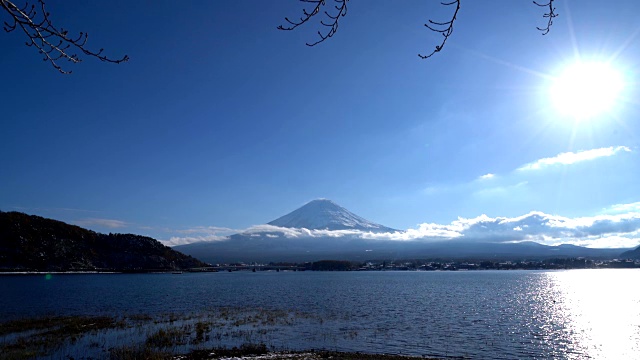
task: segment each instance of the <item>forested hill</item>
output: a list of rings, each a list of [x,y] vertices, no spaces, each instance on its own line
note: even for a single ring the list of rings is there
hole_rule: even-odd
[[[621,254],[620,258],[625,259],[640,259],[640,246],[638,246],[638,247],[632,250],[627,251]]]
[[[102,234],[63,222],[18,212],[0,212],[0,271],[78,271],[99,270],[128,271],[173,270],[201,267],[206,265],[194,258],[173,250],[154,239],[148,237],[130,234]]]

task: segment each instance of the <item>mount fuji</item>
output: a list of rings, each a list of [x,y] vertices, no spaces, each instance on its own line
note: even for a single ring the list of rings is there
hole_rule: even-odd
[[[198,258],[211,263],[290,261],[296,262],[326,259],[359,259],[371,252],[372,242],[382,244],[384,241],[362,239],[360,234],[365,233],[376,234],[397,232],[398,230],[372,222],[357,215],[328,199],[316,199],[293,211],[264,225],[255,226],[241,233],[228,236],[225,240],[201,242],[175,246],[175,250],[188,254],[192,254]]]
[[[549,246],[530,241],[516,243],[466,240],[462,239],[435,241],[421,239],[407,240],[391,240],[392,235],[399,235],[403,232],[367,220],[349,211],[330,200],[318,198],[291,212],[264,225],[254,226],[240,233],[229,236],[223,240],[198,242],[174,247],[173,249],[210,263],[266,262],[299,262],[323,260],[346,260],[359,261],[389,259],[527,259],[551,257],[598,257],[613,258],[621,253],[621,249],[594,249],[571,245]]]
[[[314,230],[357,230],[375,232],[395,232],[396,230],[384,226],[367,220],[351,212],[328,199],[318,199],[310,202],[288,214],[281,217],[268,223],[270,225],[287,228],[296,228]]]

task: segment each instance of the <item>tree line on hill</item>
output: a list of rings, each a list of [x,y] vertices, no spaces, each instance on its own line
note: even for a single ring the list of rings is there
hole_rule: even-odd
[[[206,264],[194,258],[175,251],[152,238],[131,234],[103,234],[59,221],[17,212],[0,212],[0,271],[131,271],[176,270],[207,266]]]

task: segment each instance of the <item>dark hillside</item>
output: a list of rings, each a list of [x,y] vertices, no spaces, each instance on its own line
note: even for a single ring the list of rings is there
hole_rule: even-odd
[[[139,271],[150,270],[164,270],[183,269],[206,265],[194,258],[175,251],[152,238],[130,234],[103,234],[59,221],[17,212],[0,212],[0,270],[74,271],[89,270]]]
[[[624,252],[620,255],[620,258],[625,259],[636,259],[640,260],[640,246],[636,247],[638,248]]]

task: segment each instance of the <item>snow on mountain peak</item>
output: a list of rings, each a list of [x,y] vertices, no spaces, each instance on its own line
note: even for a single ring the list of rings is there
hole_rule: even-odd
[[[281,217],[268,223],[268,225],[290,228],[301,228],[321,230],[321,229],[334,230],[359,230],[375,232],[393,232],[396,230],[369,221],[361,217],[356,215],[328,199],[317,199],[310,202],[288,214]]]

